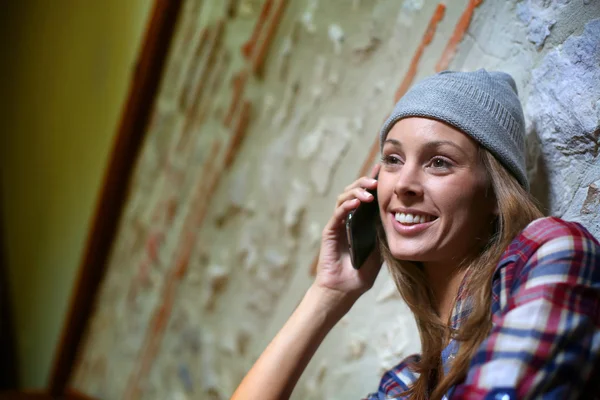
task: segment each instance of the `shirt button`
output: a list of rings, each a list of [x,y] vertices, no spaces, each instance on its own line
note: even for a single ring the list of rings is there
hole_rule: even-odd
[[[498,393],[496,393],[494,397],[494,400],[511,400],[510,395],[506,393],[500,392]]]

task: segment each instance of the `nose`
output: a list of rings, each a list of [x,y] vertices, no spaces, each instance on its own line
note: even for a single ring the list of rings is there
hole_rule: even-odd
[[[394,188],[394,193],[401,198],[418,198],[423,196],[423,192],[422,171],[416,163],[408,163],[407,161],[397,173],[397,179]]]

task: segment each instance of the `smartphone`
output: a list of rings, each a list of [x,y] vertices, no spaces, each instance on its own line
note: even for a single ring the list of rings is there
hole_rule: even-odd
[[[361,202],[359,206],[346,217],[346,230],[351,260],[354,268],[359,269],[374,250],[377,244],[377,220],[379,218],[379,206],[377,198],[377,190],[366,190],[374,196],[373,201],[367,203]]]

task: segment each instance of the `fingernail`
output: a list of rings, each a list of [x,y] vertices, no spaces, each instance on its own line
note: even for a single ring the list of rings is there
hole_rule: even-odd
[[[365,191],[365,194],[367,198],[372,198],[373,196],[372,194],[367,191]]]

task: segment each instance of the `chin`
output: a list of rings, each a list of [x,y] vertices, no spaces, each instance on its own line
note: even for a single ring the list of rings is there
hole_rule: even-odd
[[[431,255],[431,250],[424,250],[426,249],[418,250],[414,250],[419,248],[418,247],[414,247],[409,250],[404,246],[394,246],[393,243],[390,247],[390,252],[394,259],[403,261],[416,262],[423,262],[430,261]]]
[[[404,235],[397,232],[395,228],[389,224],[385,224],[384,227],[389,250],[394,259],[412,262],[428,262],[440,257],[440,249],[439,247],[442,242],[439,238],[439,222],[438,220],[424,232],[418,232],[414,233],[408,232]]]
[[[422,256],[418,256],[399,254],[392,254],[395,260],[399,261],[410,262],[424,262],[428,261],[427,257]]]

